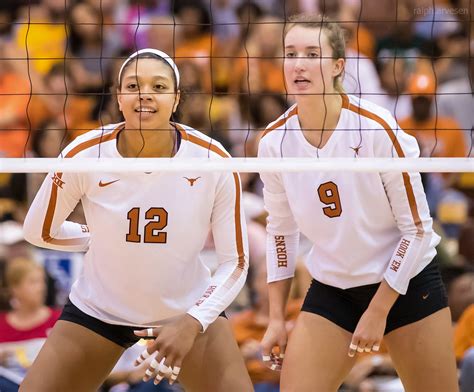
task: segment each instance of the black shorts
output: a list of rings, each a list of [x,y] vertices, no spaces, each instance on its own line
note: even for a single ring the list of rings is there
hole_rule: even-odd
[[[380,283],[346,289],[342,289],[324,284],[313,279],[305,299],[301,310],[319,315],[331,321],[342,328],[353,334],[359,321],[379,287]],[[442,282],[437,263],[433,261],[410,281],[406,294],[399,296],[388,314],[385,334],[403,326],[416,322],[448,306],[446,291]]]
[[[102,321],[85,313],[78,308],[68,299],[59,318],[59,320],[68,321],[82,326],[125,348],[129,348],[142,338],[136,336],[133,331],[144,328],[133,326],[129,326],[110,324]],[[225,312],[221,312],[220,317],[226,317]]]

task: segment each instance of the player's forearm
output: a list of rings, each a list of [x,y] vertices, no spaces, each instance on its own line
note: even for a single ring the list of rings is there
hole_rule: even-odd
[[[199,321],[202,325],[204,332],[210,324],[215,321],[220,314],[228,307],[240,292],[246,280],[248,268],[248,259],[245,254],[243,266],[236,261],[221,263],[215,272],[207,289],[193,307],[186,312]]]
[[[56,250],[72,252],[82,252],[88,250],[90,242],[90,233],[87,225],[80,224],[75,222],[65,221],[59,224],[53,221],[49,228],[45,225],[42,211],[37,208],[32,208],[28,213],[25,219],[23,227],[24,236],[27,241],[36,246]]]
[[[66,220],[67,218],[77,205],[81,197],[81,193],[76,185],[77,179],[75,175],[53,173],[49,173],[46,177],[41,187],[33,201],[29,209],[24,222],[24,235],[26,240],[36,246],[62,251],[77,252],[87,251],[90,243],[90,235],[88,226]]]
[[[399,293],[390,287],[390,285],[383,279],[379,287],[371,301],[369,305],[368,309],[379,313],[387,316],[390,310],[399,296]]]
[[[269,310],[270,320],[285,320],[286,306],[293,278],[288,279],[280,280],[281,281],[272,282],[268,284],[268,288],[270,311]]]

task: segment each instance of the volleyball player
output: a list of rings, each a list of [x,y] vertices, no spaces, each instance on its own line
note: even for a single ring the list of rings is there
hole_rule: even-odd
[[[49,173],[29,210],[24,226],[26,239],[37,246],[65,251],[86,251],[82,273],[72,288],[69,301],[22,385],[21,391],[96,391],[125,349],[143,337],[154,337],[154,341],[137,360],[136,365],[151,355],[157,355],[146,372],[145,380],[155,377],[155,384],[165,377],[195,391],[251,391],[251,383],[227,319],[219,316],[237,295],[244,283],[248,267],[246,228],[241,203],[240,177],[235,173],[203,173],[188,171],[181,173]],[[192,128],[169,121],[179,102],[179,72],[171,58],[159,50],[143,49],[133,54],[123,63],[118,76],[118,105],[125,119],[124,123],[108,125],[79,137],[63,151],[65,158],[175,157],[175,159],[197,157],[225,158],[229,156],[220,144]],[[198,255],[211,229],[220,265],[212,276]],[[87,226],[65,220],[80,200],[84,208]]]
[[[437,265],[432,261],[440,238],[433,230],[419,173],[354,173],[338,171],[302,173],[262,173],[265,203],[269,215],[267,225],[267,253],[270,311],[270,324],[262,341],[264,361],[275,370],[282,366],[281,391],[336,391],[352,368],[356,353],[377,351],[383,338],[389,349],[397,371],[407,391],[456,391],[457,387],[449,309]],[[364,100],[345,95],[340,88],[344,70],[344,37],[338,25],[315,16],[303,14],[290,19],[285,31],[285,81],[289,93],[295,96],[296,104],[267,127],[259,146],[259,157],[303,157],[307,158],[372,157],[418,157],[419,151],[415,139],[401,131],[387,110]],[[305,262],[313,279],[288,345],[284,319],[284,311],[295,267],[300,231],[314,244]]]

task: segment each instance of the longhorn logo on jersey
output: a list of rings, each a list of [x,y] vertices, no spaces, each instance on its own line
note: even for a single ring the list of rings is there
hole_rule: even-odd
[[[54,184],[58,187],[62,189],[63,189],[63,184],[64,186],[65,182],[61,180],[61,179],[57,173],[54,173],[54,176],[52,177],[51,178]]]
[[[359,151],[362,147],[362,145],[360,145],[356,147],[350,147],[354,152],[357,157],[359,155]]]
[[[201,178],[202,177],[192,178],[182,177],[185,178],[189,183],[189,184],[191,187],[195,185],[194,184],[197,180]]]

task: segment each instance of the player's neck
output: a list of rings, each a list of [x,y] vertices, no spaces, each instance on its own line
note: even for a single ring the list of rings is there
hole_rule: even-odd
[[[340,95],[336,94],[331,95],[309,96],[298,98],[298,117],[302,131],[306,139],[315,147],[322,148],[332,134],[338,123],[342,106],[342,99]]]
[[[144,158],[167,157],[171,157],[175,154],[176,148],[176,132],[171,126],[169,130],[157,132],[156,130],[137,130],[125,129],[119,133],[117,144],[117,148],[120,154],[124,157],[137,157]]]

